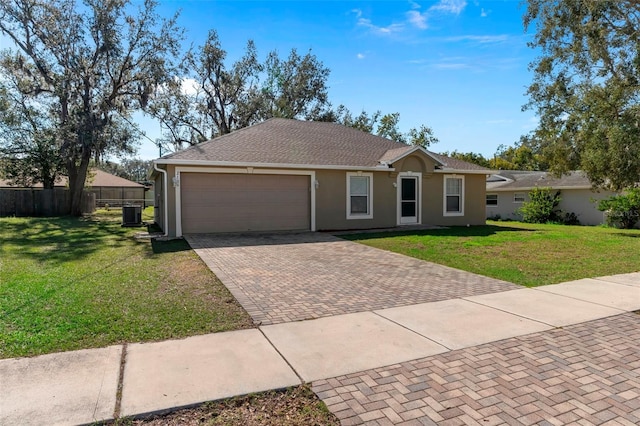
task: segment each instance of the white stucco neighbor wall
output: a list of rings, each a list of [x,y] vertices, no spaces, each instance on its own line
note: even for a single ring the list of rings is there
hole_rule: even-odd
[[[606,191],[594,192],[588,189],[578,189],[574,190],[561,190],[561,200],[559,207],[562,211],[575,213],[578,217],[581,225],[599,225],[605,222],[605,214],[597,209],[598,201],[614,195],[612,191]]]
[[[581,225],[599,225],[605,222],[605,214],[597,209],[597,200],[608,198],[616,193],[609,191],[605,191],[595,192],[589,189],[562,189],[560,192],[561,201],[558,208],[565,212],[574,212],[578,217]],[[513,200],[516,194],[523,194],[525,201],[529,201],[528,190],[520,191],[495,191],[487,190],[487,194],[497,194],[498,198],[498,205],[486,205],[486,214],[489,219],[494,218],[498,216],[502,219],[521,220],[522,216],[516,212],[523,204]]]
[[[507,191],[493,192],[487,189],[487,195],[492,194],[497,195],[497,205],[487,205],[486,210],[487,218],[490,219],[499,218],[503,220],[507,219],[514,220],[521,220],[522,216],[517,211],[523,204],[519,202],[514,202],[514,197],[516,193],[523,194],[527,202],[529,200],[527,191]]]

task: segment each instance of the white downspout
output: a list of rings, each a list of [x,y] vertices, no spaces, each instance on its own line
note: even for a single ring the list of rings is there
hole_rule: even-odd
[[[163,207],[164,211],[163,218],[164,223],[163,224],[163,229],[164,233],[163,237],[168,237],[168,208],[167,195],[168,175],[166,170],[158,168],[157,163],[153,162],[154,170],[155,170],[163,174]]]

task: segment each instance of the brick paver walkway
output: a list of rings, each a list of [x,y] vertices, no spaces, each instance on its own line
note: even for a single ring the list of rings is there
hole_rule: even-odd
[[[321,381],[314,382],[313,389],[344,424],[487,425],[601,425],[640,425],[640,315],[631,313],[464,349],[405,363]]]
[[[521,288],[513,284],[427,262],[348,241],[322,233],[221,235],[194,234],[186,236],[187,241],[204,261],[229,289],[256,322],[271,324],[444,300]]]

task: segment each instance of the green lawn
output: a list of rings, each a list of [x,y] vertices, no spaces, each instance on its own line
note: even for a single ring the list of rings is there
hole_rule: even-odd
[[[88,218],[0,218],[0,358],[31,355],[84,348],[98,347],[124,342],[151,341],[251,327],[251,318],[183,240],[152,242],[133,238],[146,228],[124,228],[120,226],[121,212],[117,210],[109,212],[102,211]]]
[[[447,229],[392,233],[364,234],[341,236],[348,239],[372,246],[429,261],[527,286],[545,285],[584,278],[640,271],[640,230],[620,230],[609,228],[554,225],[537,225],[514,222],[488,222],[487,226],[469,227],[454,227]]]

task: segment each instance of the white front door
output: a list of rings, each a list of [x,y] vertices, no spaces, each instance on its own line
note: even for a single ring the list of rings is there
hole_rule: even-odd
[[[399,224],[415,224],[419,223],[419,187],[420,182],[418,176],[399,176],[399,207]]]

